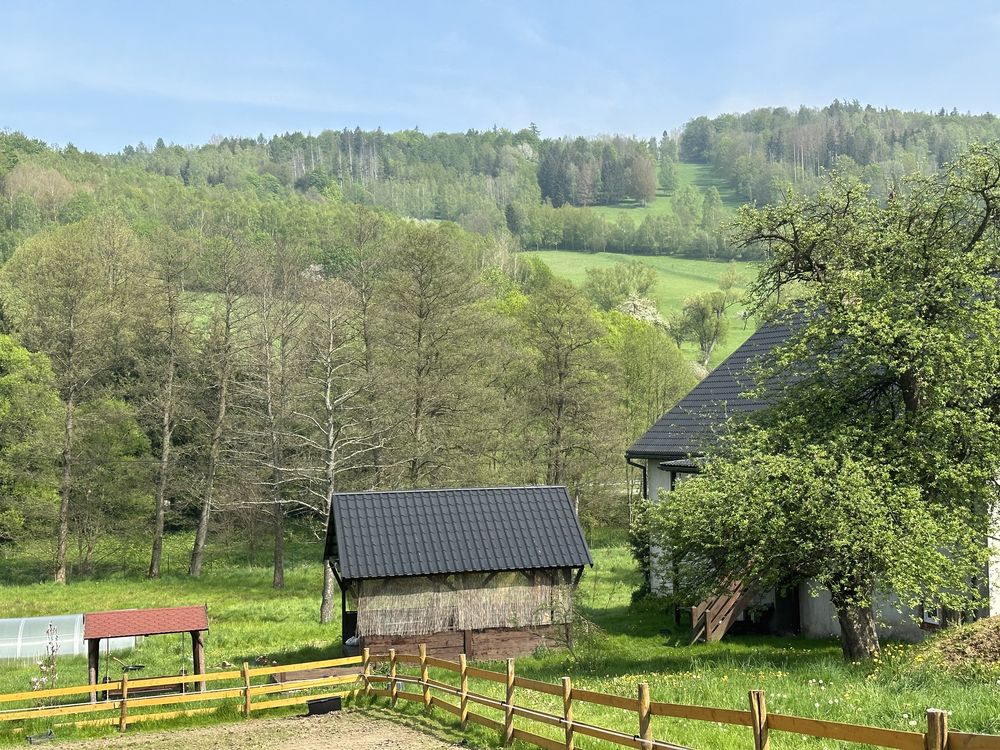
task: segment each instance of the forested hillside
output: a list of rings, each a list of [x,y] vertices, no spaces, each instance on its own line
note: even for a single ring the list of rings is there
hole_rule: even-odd
[[[101,569],[96,551],[108,540],[149,549],[150,575],[158,575],[164,530],[190,534],[192,575],[203,567],[205,542],[223,527],[274,549],[274,586],[282,586],[286,522],[295,517],[321,530],[333,491],[348,489],[535,483],[567,484],[579,498],[584,519],[621,521],[621,455],[625,445],[691,386],[692,371],[663,327],[617,310],[618,296],[635,296],[627,287],[584,292],[557,278],[540,262],[519,255],[509,234],[473,234],[452,223],[414,220],[343,200],[338,190],[299,190],[248,167],[234,180],[185,179],[146,168],[168,149],[155,149],[140,160],[52,149],[18,135],[0,135],[4,262],[0,314],[0,552],[34,540],[50,540],[56,580]],[[590,301],[598,291],[607,304],[599,308]]]
[[[619,518],[621,454],[625,446],[689,388],[694,378],[677,345],[706,365],[726,352],[725,329],[739,323],[739,287],[753,267],[699,271],[697,288],[656,288],[656,269],[600,256],[590,271],[566,269],[570,254],[550,255],[576,288],[521,250],[559,249],[722,258],[748,257],[726,241],[726,222],[735,200],[770,201],[791,183],[808,192],[827,168],[863,175],[880,195],[905,171],[936,169],[970,141],[1000,136],[996,117],[900,112],[836,103],[823,109],[769,109],[692,121],[681,132],[656,138],[543,138],[536,128],[445,134],[339,131],[252,138],[219,138],[206,146],[138,145],[109,156],[50,146],[17,133],[0,133],[0,328],[0,484],[0,548],[35,539],[53,539],[54,573],[59,580],[94,567],[96,550],[109,535],[150,545],[150,573],[155,576],[165,528],[192,536],[191,572],[199,573],[205,540],[224,525],[274,548],[274,583],[281,586],[286,519],[297,515],[322,524],[332,492],[341,489],[538,482],[566,483],[579,495],[585,519]],[[671,311],[650,303],[669,295]]]

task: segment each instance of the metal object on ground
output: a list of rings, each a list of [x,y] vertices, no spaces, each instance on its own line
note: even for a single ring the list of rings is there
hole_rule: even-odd
[[[307,711],[310,716],[326,714],[332,712],[340,711],[342,707],[342,699],[338,696],[307,701]]]

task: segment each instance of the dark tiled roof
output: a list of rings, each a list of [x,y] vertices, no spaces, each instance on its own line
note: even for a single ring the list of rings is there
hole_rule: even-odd
[[[745,393],[756,386],[754,370],[773,349],[788,338],[791,328],[786,324],[762,326],[742,345],[704,379],[674,407],[666,413],[638,440],[625,452],[629,458],[674,459],[705,455],[715,443],[724,424],[732,417],[753,412],[768,404],[766,399],[746,397]]]
[[[326,557],[334,559],[342,579],[378,578],[465,572],[574,567],[593,564],[574,508],[565,487],[530,486],[526,487],[481,488],[351,493],[335,494],[326,544]]]
[[[206,606],[196,606],[124,610],[89,613],[84,615],[84,639],[140,636],[209,630]]]

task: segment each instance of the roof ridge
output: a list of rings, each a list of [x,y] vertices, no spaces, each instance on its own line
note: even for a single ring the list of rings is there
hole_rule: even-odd
[[[416,488],[389,490],[366,490],[337,492],[333,495],[364,495],[369,496],[378,495],[423,492],[449,492],[462,491],[466,492],[473,491],[535,489],[564,489],[568,491],[567,485],[497,485],[495,486],[459,487]]]

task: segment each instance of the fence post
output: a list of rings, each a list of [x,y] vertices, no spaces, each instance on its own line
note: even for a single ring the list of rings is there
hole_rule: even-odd
[[[466,730],[468,718],[468,684],[467,661],[466,653],[459,654],[460,676],[460,723],[462,731]]]
[[[925,738],[925,744],[926,750],[945,750],[948,745],[948,728],[947,713],[941,710],[931,708],[926,711],[928,729]]]
[[[366,697],[371,696],[371,687],[369,678],[371,673],[371,664],[370,651],[367,647],[363,649],[363,670],[362,674],[364,685],[364,692]]]
[[[419,646],[420,670],[420,678],[423,694],[423,703],[425,710],[430,708],[431,704],[431,693],[428,681],[427,648],[425,643],[421,643]]]
[[[121,683],[121,690],[120,713],[118,726],[119,732],[125,732],[127,727],[127,706],[128,684],[128,673],[123,671]]]
[[[241,675],[243,682],[243,715],[248,718],[251,713],[251,680],[249,672],[249,667],[247,662],[243,662],[241,670]]]
[[[755,750],[770,750],[767,714],[765,695],[764,691],[758,690],[749,691],[749,700],[752,725],[755,746]]]
[[[573,718],[572,695],[572,682],[570,676],[564,676],[562,680],[563,712],[565,731],[565,746],[566,750],[574,750],[574,737]]]
[[[395,707],[398,699],[398,688],[396,680],[397,668],[397,661],[395,649],[389,649],[390,665],[390,671],[389,675],[390,681],[390,687],[391,703],[392,707]]]
[[[653,744],[653,738],[651,722],[650,697],[648,683],[638,683],[638,692],[639,736],[643,750],[652,750]]]
[[[504,706],[504,723],[503,740],[505,746],[510,746],[513,741],[513,721],[514,717],[513,708],[513,703],[515,672],[514,659],[507,659],[506,684],[506,694]]]

